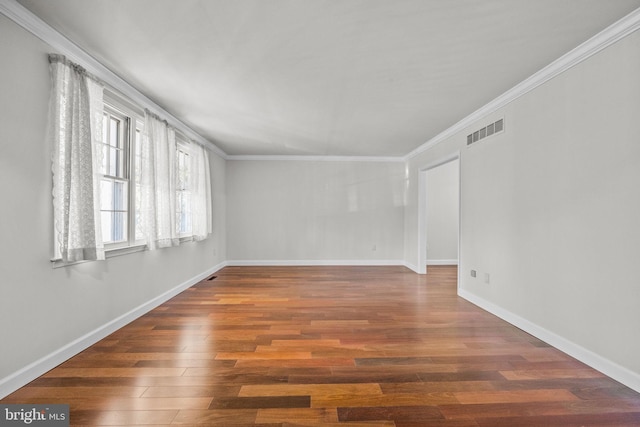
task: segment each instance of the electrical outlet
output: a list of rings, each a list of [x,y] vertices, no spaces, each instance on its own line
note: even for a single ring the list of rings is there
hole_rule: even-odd
[[[375,243],[372,247],[372,251],[376,251],[377,249],[377,247]]]
[[[484,282],[488,284],[490,283],[490,275],[489,273],[485,273],[484,276]]]
[[[471,270],[471,274],[470,272],[471,277],[474,277],[475,278],[477,274],[476,271],[477,270]]]

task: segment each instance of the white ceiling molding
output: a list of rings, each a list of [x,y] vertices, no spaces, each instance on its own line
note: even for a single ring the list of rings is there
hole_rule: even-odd
[[[161,113],[171,124],[191,138],[207,146],[224,159],[237,160],[276,160],[321,161],[407,161],[470,126],[477,121],[501,108],[623,38],[640,29],[640,8],[634,11],[520,83],[407,154],[401,157],[349,156],[308,156],[286,155],[268,156],[236,155],[230,156],[187,126],[117,75],[104,66],[89,54],[14,0],[0,0],[0,12],[56,49],[84,67],[90,72],[103,79],[105,83],[145,108]]]
[[[34,14],[14,0],[0,0],[0,12],[71,60],[79,64],[89,72],[99,78],[106,84],[135,103],[140,107],[149,109],[160,115],[171,125],[182,132],[188,137],[203,145],[226,160],[227,154],[214,144],[200,135],[154,102],[110,70],[73,42],[64,36]]]
[[[228,160],[247,161],[307,161],[316,162],[320,161],[341,162],[405,162],[404,157],[393,157],[371,156],[336,156],[294,155],[229,155],[225,158]]]
[[[498,110],[541,85],[580,63],[611,45],[640,29],[640,8],[636,10],[619,20],[577,47],[542,69],[482,107],[431,139],[405,156],[403,160],[407,161],[466,128],[485,116]]]

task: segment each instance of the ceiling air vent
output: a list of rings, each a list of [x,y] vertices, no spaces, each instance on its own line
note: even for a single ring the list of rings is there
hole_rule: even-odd
[[[467,144],[468,146],[478,141],[490,136],[504,131],[504,119],[501,119],[484,127],[472,133],[467,136]]]

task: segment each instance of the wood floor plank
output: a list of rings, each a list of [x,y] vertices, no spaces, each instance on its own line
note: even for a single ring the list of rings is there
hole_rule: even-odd
[[[166,397],[170,398],[179,397],[187,398],[196,397],[207,397],[211,398],[219,393],[219,389],[215,386],[153,386],[145,388],[141,397],[148,398]]]
[[[200,282],[0,401],[4,403],[70,404],[71,425],[240,426],[284,427],[305,426],[487,427],[492,426],[640,426],[640,394],[616,382],[536,338],[459,298],[456,292],[456,267],[434,265],[424,277],[401,266],[367,267],[328,266],[324,267],[226,267],[216,273],[217,279]]]
[[[276,367],[291,368],[314,367],[326,367],[349,366],[354,366],[355,363],[353,358],[344,357],[324,358],[317,358],[315,357],[311,359],[257,359],[249,360],[245,359],[236,361],[235,366],[239,368],[260,367]]]
[[[73,414],[73,420],[74,424],[81,425],[106,426],[131,426],[142,425],[146,426],[159,425],[169,425],[174,419],[179,411],[173,410],[133,411],[115,410],[76,410]]]
[[[592,369],[584,368],[586,369],[549,369],[527,370],[505,371],[499,371],[503,376],[509,380],[527,380],[538,379],[561,378],[594,378],[603,377],[604,375]]]
[[[382,395],[380,384],[292,384],[270,385],[247,385],[242,387],[238,396],[249,397],[278,395],[287,396],[301,396],[305,395],[325,397],[346,396],[378,396]]]
[[[350,422],[331,422],[320,420],[298,419],[294,421],[287,421],[276,425],[284,427],[318,427],[316,426],[328,427],[396,427],[397,424],[393,421],[369,421],[365,423],[360,421]],[[473,426],[477,427],[477,425]]]
[[[569,401],[575,401],[580,399],[569,391],[556,389],[548,390],[523,390],[501,391],[462,392],[456,392],[452,394],[463,404],[492,403],[526,402]]]
[[[459,403],[453,393],[447,392],[435,392],[431,393],[398,393],[378,395],[336,395],[312,396],[312,407],[338,407],[342,406],[349,407],[378,407],[382,408],[390,406],[429,406]]]
[[[298,409],[300,408],[290,409],[274,409],[269,408],[265,409],[259,409],[256,418],[256,423],[261,423],[265,424],[270,423],[275,423],[294,422],[297,420],[313,421],[323,425],[327,423],[333,423],[338,421],[337,412],[334,408],[323,408],[319,409],[313,408]]]
[[[177,410],[104,410],[99,411],[77,410],[71,414],[70,420],[73,425],[120,426],[147,425],[168,425],[174,420],[178,412]]]
[[[575,413],[590,414],[623,413],[640,411],[636,402],[632,400],[620,399],[616,400],[602,400],[597,402],[581,401],[522,402],[452,405],[440,405],[439,410],[448,419],[469,418],[527,417],[534,414],[540,416],[577,414]]]
[[[263,408],[311,408],[311,402],[310,396],[261,396],[257,397],[229,397],[215,398],[210,405],[209,409],[245,409],[254,408],[258,409]]]
[[[82,387],[24,387],[13,394],[12,397],[18,400],[22,399],[26,400],[36,398],[45,398],[54,395],[60,398],[72,398],[79,395],[86,397],[105,397],[109,396],[118,397],[140,397],[149,389],[145,387],[115,386],[91,387],[86,386]]]
[[[420,394],[440,392],[459,392],[463,391],[470,392],[495,391],[497,389],[492,381],[454,381],[446,382],[442,381],[440,382],[421,382],[399,383],[384,383],[380,384],[383,394],[406,393],[415,393]]]
[[[216,360],[238,360],[273,359],[277,360],[282,359],[309,359],[313,357],[310,351],[300,352],[249,352],[243,351],[241,352],[221,352],[216,356]]]
[[[67,377],[124,377],[157,376],[182,376],[187,369],[183,368],[112,368],[58,368],[45,374],[44,377],[54,378]]]
[[[194,410],[184,409],[179,411],[171,423],[171,425],[195,425],[240,426],[247,426],[254,425],[258,409],[252,409],[216,410]]]
[[[480,427],[537,427],[541,426],[550,427],[631,427],[640,425],[640,411],[633,413],[595,414],[564,415],[554,416],[539,416],[513,417],[497,418],[493,417],[485,418],[480,418],[476,420]]]
[[[342,407],[338,408],[338,419],[341,421],[377,421],[382,420],[405,421],[422,422],[427,425],[430,421],[443,419],[442,414],[436,406],[423,406],[403,406],[373,407],[359,407],[355,408],[349,407]]]

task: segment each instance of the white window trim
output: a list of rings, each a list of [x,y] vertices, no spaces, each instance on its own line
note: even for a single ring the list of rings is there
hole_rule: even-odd
[[[115,181],[126,183],[127,187],[127,240],[109,243],[105,242],[104,245],[105,251],[115,248],[125,247],[129,246],[131,229],[132,229],[131,220],[131,202],[132,198],[131,191],[132,184],[130,169],[132,143],[131,140],[131,124],[132,120],[127,113],[111,105],[105,99],[104,106],[104,112],[117,119],[122,123],[122,136],[123,140],[121,149],[123,154],[122,161],[122,176],[102,175],[101,180],[105,179]],[[101,140],[101,144],[110,147],[107,142]],[[103,234],[103,241],[105,237]]]
[[[136,198],[135,179],[135,141],[138,124],[143,122],[143,116],[140,112],[140,109],[135,107],[121,98],[109,91],[105,90],[104,97],[105,109],[115,110],[127,119],[127,139],[125,157],[125,177],[128,181],[128,220],[127,241],[111,243],[105,243],[105,257],[108,254],[125,254],[129,248],[146,245],[142,242],[135,240],[135,202]]]

